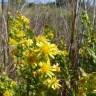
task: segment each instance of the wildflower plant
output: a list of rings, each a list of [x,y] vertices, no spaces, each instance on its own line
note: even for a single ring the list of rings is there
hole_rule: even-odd
[[[15,90],[17,85],[16,81],[13,80],[9,78],[6,72],[3,72],[0,76],[0,95],[3,96],[15,96]]]
[[[51,43],[50,40],[47,39],[46,36],[41,35],[37,36],[37,37],[33,35],[34,33],[32,29],[30,27],[30,20],[21,14],[22,13],[17,12],[17,16],[15,17],[9,17],[9,42],[11,49],[11,54],[15,64],[16,64],[16,79],[18,82],[18,86],[16,89],[17,93],[16,96],[47,96],[47,91],[48,93],[49,89],[56,90],[60,88],[61,86],[59,83],[58,75],[56,75],[60,72],[60,68],[59,64],[56,64],[52,63],[52,60],[56,58],[54,57],[59,54],[60,51],[59,50],[56,45]]]

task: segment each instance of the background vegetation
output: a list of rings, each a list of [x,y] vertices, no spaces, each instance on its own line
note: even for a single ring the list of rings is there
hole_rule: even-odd
[[[96,39],[96,0],[56,0],[56,2],[45,4],[35,4],[33,3],[29,4],[24,1],[26,0],[8,0],[8,3],[6,4],[2,1],[0,9],[0,19],[1,23],[0,24],[1,28],[0,33],[0,95],[7,96],[24,96],[22,95],[31,96],[96,96]],[[30,66],[30,63],[35,63],[37,64]],[[40,75],[38,72],[45,73]],[[50,86],[45,85],[49,83]],[[44,64],[48,65],[47,68]],[[43,45],[43,50],[42,48]],[[26,52],[28,53],[23,53]]]

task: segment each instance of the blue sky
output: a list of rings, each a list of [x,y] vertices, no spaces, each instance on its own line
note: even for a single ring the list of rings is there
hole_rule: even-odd
[[[39,3],[43,3],[54,2],[56,0],[27,0],[25,1],[32,2]],[[4,2],[8,1],[9,0],[4,0]],[[0,0],[1,3],[2,0]]]
[[[29,2],[34,2],[38,4],[39,3],[43,3],[54,2],[56,0],[25,0]],[[9,0],[4,0],[2,1],[7,2]],[[93,0],[89,0],[92,4]],[[1,3],[2,0],[0,0]],[[86,1],[87,1],[87,0],[86,0]]]
[[[54,2],[56,0],[28,0],[28,2],[31,2],[42,3]]]

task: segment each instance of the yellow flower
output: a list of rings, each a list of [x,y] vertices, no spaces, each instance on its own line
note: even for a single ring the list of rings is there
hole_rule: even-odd
[[[30,55],[30,50],[25,50],[23,53],[24,56],[27,57]]]
[[[47,63],[45,63],[43,64],[42,65],[40,69],[41,73],[48,73],[46,72],[51,71],[51,67],[50,63],[45,64]]]
[[[51,32],[49,32],[46,36],[47,38],[52,40],[54,38],[54,34]]]
[[[16,36],[19,38],[21,38],[25,36],[25,33],[22,31],[20,31],[16,33]]]
[[[17,41],[15,39],[11,38],[9,38],[9,44],[12,45],[17,45]]]
[[[62,86],[59,84],[59,80],[55,77],[53,77],[46,82],[48,82],[48,86],[54,89],[54,90],[60,88]]]
[[[48,41],[47,43],[43,43],[38,46],[41,48],[39,48],[41,52],[42,55],[48,55],[52,57],[52,58],[56,55],[57,55],[59,51],[58,50],[57,46],[54,44],[50,44]]]
[[[53,65],[53,71],[60,72],[60,69],[59,64],[55,64],[57,65]]]
[[[44,74],[42,75],[46,75],[50,77],[50,78],[55,75],[53,72],[52,67],[49,61],[46,62],[48,63],[44,62],[40,62],[39,66],[40,65],[39,73],[40,71],[41,75]]]
[[[12,81],[10,86],[16,86],[16,81]]]
[[[24,39],[19,43],[22,44],[23,47],[30,47],[31,46],[33,42],[32,39]]]
[[[16,20],[15,23],[15,25],[17,28],[22,26],[22,23],[20,21]]]
[[[47,45],[42,45],[41,48],[43,54],[49,54],[50,47],[46,44]]]
[[[46,37],[42,35],[40,35],[37,37],[36,38],[37,43],[43,43],[48,41],[50,40],[46,39]]]
[[[6,90],[3,94],[3,96],[13,96],[12,91],[10,90]]]
[[[25,23],[29,23],[31,21],[29,19],[22,15],[21,18]]]

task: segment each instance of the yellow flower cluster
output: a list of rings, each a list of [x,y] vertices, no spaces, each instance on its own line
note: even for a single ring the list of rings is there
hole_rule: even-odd
[[[59,83],[59,79],[57,79],[54,73],[55,72],[60,72],[60,67],[57,65],[53,66],[49,63],[51,62],[46,62],[48,63],[40,63],[41,67],[40,67],[39,71],[41,74],[42,75],[46,75],[50,77],[50,78],[45,81],[44,83],[48,85],[47,86],[55,90],[56,89],[60,88],[61,86]]]
[[[22,19],[25,23],[29,23],[30,22],[29,19],[22,15],[21,16],[21,21]]]
[[[23,39],[20,41],[20,44],[24,47],[30,47],[31,46],[33,42],[32,39],[25,39],[27,38]]]
[[[17,45],[17,41],[15,39],[11,38],[9,38],[9,44],[12,45]]]
[[[37,46],[39,44],[45,43],[43,42],[48,42],[49,41],[45,36],[41,35],[40,35],[35,38],[37,42]]]
[[[21,21],[15,20],[17,21],[14,21],[16,25],[17,26],[12,26],[13,29],[11,31],[13,32],[10,37],[9,40],[9,44],[13,46],[14,44],[14,47],[12,51],[12,55],[14,55],[16,60],[17,57],[17,65],[19,70],[20,70],[20,66],[27,66],[25,67],[24,67],[24,71],[27,71],[23,73],[25,73],[32,72],[30,73],[29,73],[27,77],[29,76],[29,74],[35,78],[37,78],[36,76],[42,80],[46,80],[44,82],[48,83],[51,88],[55,89],[60,87],[59,82],[59,81],[56,77],[56,72],[60,72],[60,69],[59,64],[53,65],[55,64],[51,64],[51,59],[54,59],[55,57],[59,52],[59,51],[56,45],[51,43],[50,40],[47,39],[46,36],[40,35],[36,37],[30,38],[30,34],[29,36],[28,33],[24,31],[22,27],[22,23],[23,21],[26,27],[26,24],[25,23],[29,24],[29,19],[26,18],[26,17],[19,14],[19,20],[21,17]],[[5,95],[9,92],[8,90],[4,96],[12,96],[10,95]],[[12,82],[13,86],[15,83],[16,82]],[[26,75],[28,74],[24,74],[22,73],[20,74]],[[29,68],[31,71],[28,70],[28,68]],[[33,68],[30,68],[28,67],[32,67]],[[13,28],[14,27],[16,28]],[[66,52],[65,53],[66,55]],[[24,65],[21,65],[22,64]]]
[[[8,27],[9,27],[9,31],[10,33],[9,33],[11,38],[9,38],[9,44],[14,45],[18,44],[21,40],[23,40],[22,42],[25,41],[25,38],[26,38],[26,30],[27,30],[27,28],[29,27],[30,20],[24,16],[21,13],[17,12],[17,15],[16,18],[13,17],[13,21],[11,16],[11,20],[9,20],[9,26]],[[26,41],[27,43],[30,42],[30,40],[28,40],[28,42]],[[27,38],[27,39],[29,39]],[[24,39],[24,40],[23,39]]]
[[[40,41],[38,36],[37,38],[37,45],[39,48],[38,47],[39,53],[40,53],[44,56],[49,56],[53,58],[54,58],[54,56],[58,54],[59,51],[56,45],[54,44],[52,44],[49,42],[48,41],[45,37],[41,36],[43,37],[40,36]],[[42,39],[41,40],[41,38],[42,38]]]
[[[10,90],[6,90],[3,94],[3,96],[13,96],[12,91]]]
[[[53,77],[47,81],[49,87],[53,88],[54,90],[60,88],[62,86],[59,84],[59,80],[55,77]]]
[[[57,64],[52,66],[53,67],[53,71],[60,72],[60,68],[58,62]]]
[[[45,63],[44,61],[44,63],[42,62],[39,64],[41,68],[40,67],[39,71],[44,74],[44,73],[48,73],[47,74],[51,72],[51,66],[50,62]]]
[[[18,31],[20,32],[16,32],[16,36],[19,38],[21,38],[25,36],[25,32],[23,31]]]
[[[53,65],[53,67],[50,63],[50,61],[47,61],[47,63],[43,62],[40,62],[39,66],[40,64],[40,68],[39,71],[44,74],[45,73],[49,75],[54,75],[54,72],[60,72],[60,68],[58,64],[57,65]]]
[[[16,20],[15,23],[16,28],[20,28],[22,24],[19,20]]]
[[[10,86],[16,86],[16,81],[12,81]]]

